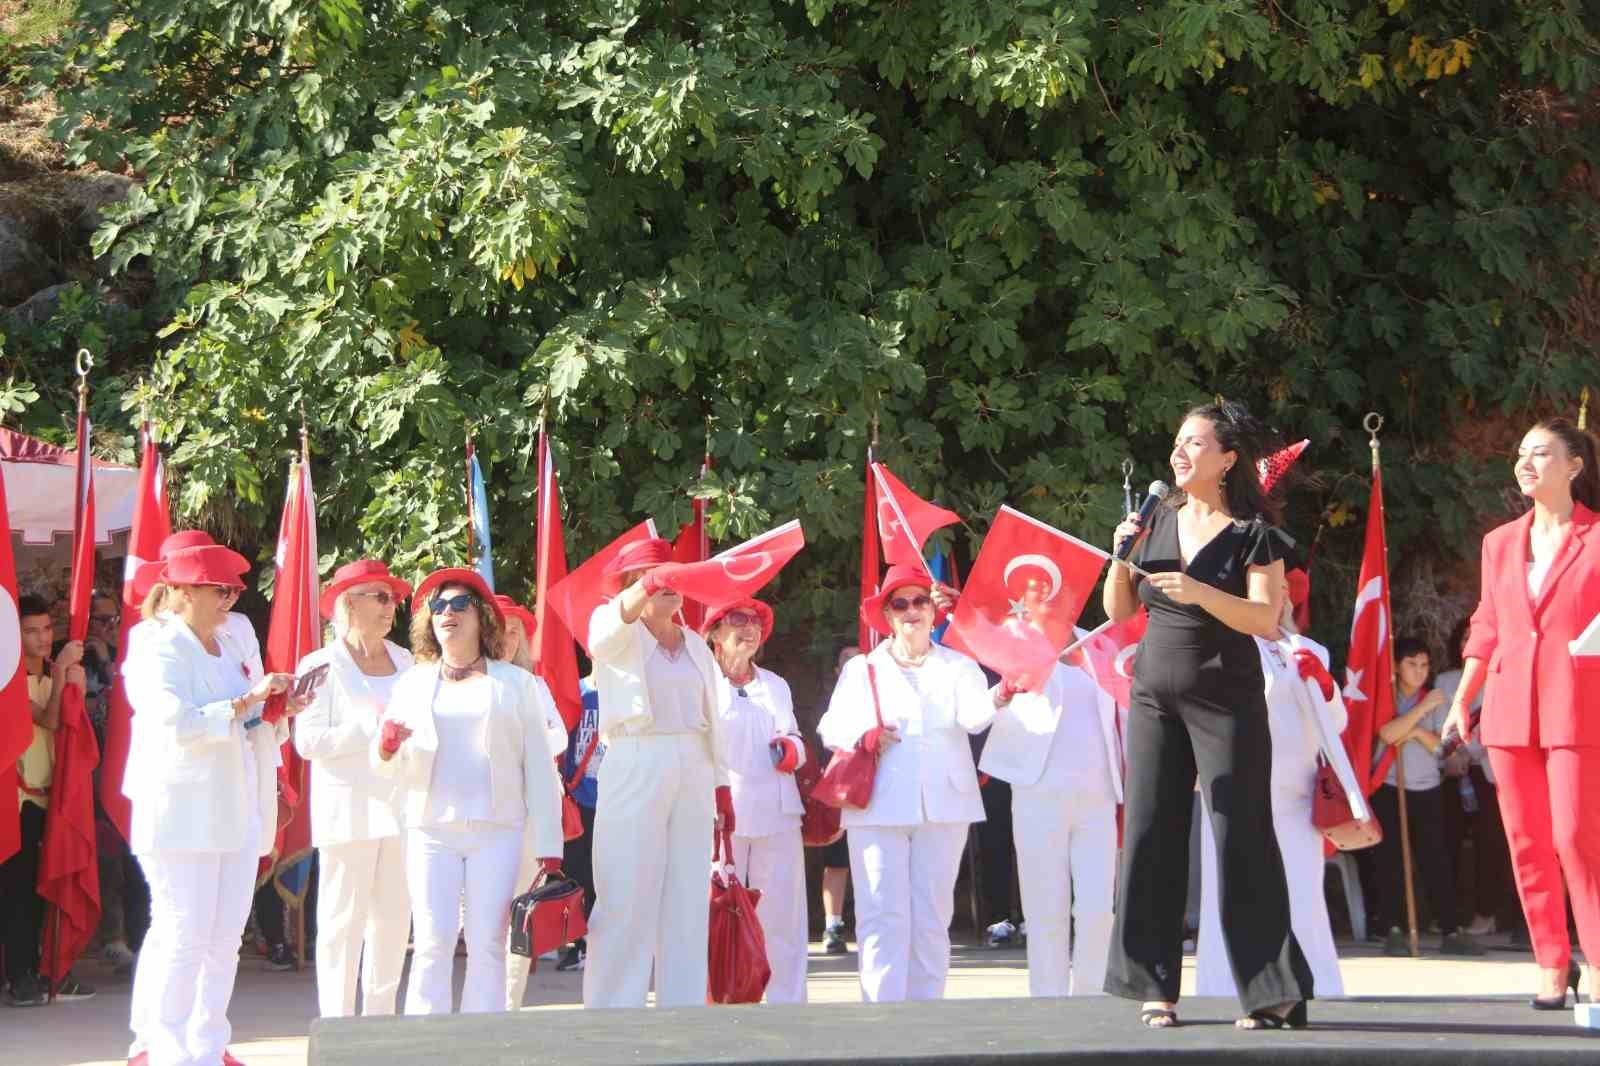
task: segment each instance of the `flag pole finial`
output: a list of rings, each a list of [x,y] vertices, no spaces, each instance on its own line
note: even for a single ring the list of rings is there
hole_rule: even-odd
[[[1377,411],[1367,413],[1363,420],[1363,427],[1369,434],[1369,445],[1372,455],[1372,464],[1375,471],[1379,466],[1379,456],[1380,446],[1378,435],[1384,423],[1384,418]]]
[[[86,348],[80,348],[77,352],[75,358],[75,369],[79,379],[78,390],[78,398],[80,411],[86,407],[87,395],[88,388],[87,383],[88,373],[94,368],[94,359],[91,352]]]

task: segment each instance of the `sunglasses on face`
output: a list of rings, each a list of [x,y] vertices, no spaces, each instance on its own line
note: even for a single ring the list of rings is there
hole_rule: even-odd
[[[925,608],[931,605],[933,601],[929,595],[919,595],[911,598],[895,597],[889,601],[889,605],[894,611],[902,612],[912,608]]]
[[[396,601],[392,594],[387,590],[378,590],[374,591],[359,591],[348,593],[352,596],[370,598],[381,606],[388,606]],[[442,602],[437,600],[433,602]]]
[[[429,600],[429,607],[432,613],[439,614],[449,611],[458,613],[466,611],[478,603],[477,597],[470,593],[462,593],[450,597],[436,596]]]
[[[729,612],[723,616],[723,621],[734,627],[754,626],[760,628],[760,619],[758,615],[752,612],[736,610]]]
[[[116,623],[119,616],[115,614],[95,614],[90,616],[91,623],[108,625]]]

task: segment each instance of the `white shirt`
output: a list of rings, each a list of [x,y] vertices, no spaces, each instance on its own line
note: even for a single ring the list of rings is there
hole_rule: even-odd
[[[658,644],[645,661],[645,682],[653,712],[652,732],[658,734],[674,734],[704,732],[708,726],[705,714],[704,682],[699,670],[684,646],[674,655],[670,655]]]
[[[1062,666],[1057,671],[1061,676],[1057,695],[1062,709],[1038,785],[1040,789],[1092,796],[1106,803],[1115,803],[1116,797],[1098,709],[1099,686],[1080,668]],[[1022,693],[1012,699],[1041,698],[1028,693]]]
[[[770,745],[777,736],[799,736],[789,686],[781,677],[758,666],[749,684],[737,688],[723,678],[718,685],[718,729],[725,745],[732,795],[737,816],[737,837],[764,837],[799,826],[804,809],[793,774],[778,771],[772,761]]]
[[[429,823],[493,821],[494,812],[489,783],[489,759],[484,745],[491,690],[487,676],[478,676],[463,682],[441,683],[436,687],[432,709],[438,743],[428,794],[426,817]]]
[[[1073,794],[1077,801],[1113,804],[1121,802],[1121,754],[1117,710],[1112,699],[1084,668],[1057,663],[1040,693],[1018,692],[997,716],[985,744],[979,769],[1011,784],[1014,788]]]

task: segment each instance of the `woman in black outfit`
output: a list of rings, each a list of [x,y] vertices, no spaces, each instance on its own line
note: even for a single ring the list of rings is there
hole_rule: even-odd
[[[1136,663],[1128,730],[1125,835],[1106,992],[1146,1002],[1142,1018],[1152,1028],[1176,1025],[1188,866],[1188,835],[1196,773],[1209,801],[1219,863],[1220,912],[1225,940],[1245,1013],[1235,1024],[1248,1029],[1304,1027],[1313,975],[1291,933],[1288,894],[1271,815],[1270,782],[1271,746],[1262,672],[1254,637],[1272,632],[1279,616],[1284,554],[1293,544],[1268,522],[1269,507],[1255,469],[1265,433],[1242,406],[1226,403],[1193,408],[1179,430],[1170,459],[1176,490],[1152,516],[1148,533],[1132,561],[1151,576],[1141,580],[1126,564],[1113,564],[1103,592],[1105,611],[1114,622],[1128,618],[1144,603],[1150,618]],[[1117,544],[1140,531],[1132,514],[1116,531]]]

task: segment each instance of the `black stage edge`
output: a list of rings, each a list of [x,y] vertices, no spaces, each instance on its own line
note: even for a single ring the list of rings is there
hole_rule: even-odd
[[[1293,1063],[1297,1066],[1414,1066],[1600,1064],[1600,1032],[1577,1028],[1571,1011],[1536,1013],[1521,998],[1438,998],[1332,999],[1312,1002],[1310,1030],[1241,1032],[1232,1026],[1238,1005],[1221,999],[1188,999],[1180,1006],[1184,1024],[1173,1030],[1146,1030],[1138,1023],[1138,1003],[1108,998],[1057,1000],[1003,999],[881,1005],[833,1004],[627,1011],[527,1010],[511,1014],[323,1020],[313,1023],[309,1045],[309,1066],[553,1066],[733,1064],[756,1066],[857,1066],[870,1063],[939,1064],[1129,1064],[1152,1057],[1188,1064]]]

